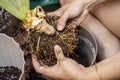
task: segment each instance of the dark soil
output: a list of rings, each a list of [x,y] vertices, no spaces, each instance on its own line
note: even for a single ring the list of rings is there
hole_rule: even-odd
[[[7,66],[5,67],[0,67],[0,80],[19,80],[19,78],[21,74],[21,70],[16,67],[12,66]]]
[[[69,57],[75,60],[79,63],[85,64],[84,63],[84,62],[80,57],[80,56],[73,51],[77,48],[78,40],[78,36],[79,30],[78,30],[72,27],[74,26],[69,22],[68,22],[65,28],[62,32],[60,32],[56,30],[56,32],[53,36],[49,36],[43,33],[38,33],[32,30],[29,31],[31,32],[28,32],[24,30],[21,29],[15,38],[14,36],[14,38],[20,45],[25,54],[25,60],[26,62],[25,67],[25,71],[27,80],[45,80],[47,79],[43,78],[41,74],[36,73],[33,67],[31,59],[31,54],[36,54],[39,60],[45,63],[46,65],[51,66],[55,64],[56,64],[56,58],[54,52],[54,47],[56,44],[60,45],[62,49],[65,56],[68,57]],[[49,24],[53,25],[56,29],[56,25],[57,23],[58,17],[54,16],[55,17],[47,17],[45,18]]]
[[[64,54],[66,57],[70,57],[74,59],[78,56],[72,51],[76,48],[78,41],[78,34],[76,29],[74,29],[73,25],[69,23],[68,23],[65,28],[62,32],[60,32],[56,30],[56,32],[53,36],[49,36],[43,33],[42,34],[38,33],[34,32],[36,31],[31,31],[30,37],[31,35],[30,49],[32,54],[36,54],[39,60],[41,60],[45,64],[49,66],[51,66],[55,64],[56,64],[56,58],[54,52],[54,47],[56,44],[60,45],[62,49]],[[55,16],[51,18],[47,18],[48,23],[52,25],[56,28],[56,26],[58,18]]]
[[[26,78],[27,80],[47,80],[46,79],[42,77],[42,75],[35,72],[32,64],[32,61],[31,61],[31,54],[36,54],[40,61],[40,60],[45,63],[45,64],[49,66],[52,66],[53,65],[56,64],[56,57],[55,58],[54,51],[53,51],[53,48],[57,44],[60,45],[64,53],[64,54],[66,57],[69,57],[77,61],[78,63],[85,64],[84,61],[81,59],[80,55],[78,55],[77,53],[74,53],[79,51],[76,51],[79,48],[77,46],[78,45],[78,33],[79,33],[79,30],[78,29],[74,29],[73,26],[69,21],[66,26],[65,29],[62,32],[60,32],[56,30],[56,32],[54,36],[49,36],[45,34],[40,34],[40,33],[37,33],[34,31],[33,30],[30,30],[30,32],[27,32],[27,31],[20,29],[16,36],[14,38],[19,43],[22,49],[24,52],[25,61],[27,62],[25,63],[25,73],[26,73]],[[57,24],[58,17],[55,16],[50,18],[50,17],[47,17],[45,18],[49,24],[53,25],[56,28],[56,24]],[[14,33],[15,33],[14,35],[15,35],[16,33],[15,33],[16,32],[16,28],[15,27],[12,28],[10,27],[10,29],[8,29],[6,28],[6,32],[3,29],[2,32],[4,31],[5,34],[7,32],[7,34],[10,34],[10,35]],[[2,76],[0,71],[0,80],[7,80],[7,79],[1,79],[1,76]],[[1,24],[0,26],[0,29],[1,29],[1,25],[3,26],[2,24],[3,22],[1,23],[1,21],[0,21]],[[14,20],[10,18],[11,20],[8,19],[7,21],[11,21],[11,20]],[[16,22],[16,25],[18,22],[15,21],[12,21],[12,22]],[[12,31],[10,29],[15,29],[15,30]],[[10,31],[13,32],[13,33],[11,33],[7,31]],[[16,79],[12,79],[12,80],[16,80]],[[0,17],[3,17],[3,16],[0,16]],[[11,25],[11,26],[14,26],[14,25]],[[9,26],[10,26],[10,23]],[[12,36],[14,36],[12,35]],[[41,39],[39,40],[39,39]],[[39,42],[39,44],[38,43]],[[6,68],[8,68],[6,67]],[[0,70],[2,70],[0,69]],[[2,19],[1,19],[2,20]],[[5,24],[5,23],[4,24]],[[7,24],[7,23],[6,23]],[[1,31],[0,31],[1,32]],[[9,67],[9,66],[8,66]],[[0,68],[1,68],[1,67]]]

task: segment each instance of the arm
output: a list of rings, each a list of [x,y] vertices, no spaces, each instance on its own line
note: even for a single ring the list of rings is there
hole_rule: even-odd
[[[86,76],[86,80],[87,79],[90,80],[88,79],[97,80],[99,78],[97,77],[98,75],[100,80],[100,76],[101,78],[101,80],[116,80],[120,79],[120,52],[114,56],[111,57],[100,62],[95,65],[85,69],[87,70],[85,71],[90,71],[90,73],[87,78]],[[97,71],[93,71],[95,70],[95,66],[97,66]],[[96,77],[96,72],[97,74],[97,75]]]
[[[120,79],[120,52],[114,56],[111,57],[102,61],[97,64],[98,71],[100,75],[103,80],[114,79],[115,80],[116,79]]]

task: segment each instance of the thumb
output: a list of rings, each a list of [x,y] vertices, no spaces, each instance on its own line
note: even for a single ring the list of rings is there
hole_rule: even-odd
[[[57,29],[58,31],[62,31],[65,27],[66,23],[69,18],[69,12],[67,11],[65,11],[62,15],[60,19],[58,20]]]
[[[60,61],[65,59],[65,57],[61,48],[59,45],[55,45],[54,48],[55,55],[57,59],[57,61]]]

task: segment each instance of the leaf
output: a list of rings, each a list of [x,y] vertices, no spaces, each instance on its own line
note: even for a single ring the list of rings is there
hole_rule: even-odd
[[[24,21],[25,17],[26,14],[29,9],[30,11],[30,5],[29,0],[0,0],[0,6],[2,7],[12,14],[19,19],[23,21]]]

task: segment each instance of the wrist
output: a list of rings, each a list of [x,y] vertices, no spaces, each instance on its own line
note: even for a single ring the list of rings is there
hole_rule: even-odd
[[[91,10],[98,5],[106,1],[107,0],[88,0],[88,2],[86,6],[86,8],[90,11]]]
[[[86,2],[87,4],[96,2],[97,1],[99,0],[86,0]]]
[[[94,3],[99,0],[80,0],[82,1],[78,0],[79,2],[85,4],[85,5]]]
[[[88,8],[94,5],[95,4],[97,4],[95,3],[100,1],[98,0],[76,0],[75,3],[76,1],[76,5],[84,5],[85,10],[86,8],[90,9]]]
[[[93,8],[102,3],[106,1],[107,0],[77,0],[79,4],[83,4],[85,7],[86,8],[89,10],[93,9]]]

